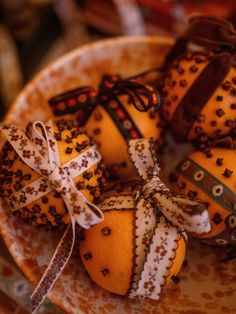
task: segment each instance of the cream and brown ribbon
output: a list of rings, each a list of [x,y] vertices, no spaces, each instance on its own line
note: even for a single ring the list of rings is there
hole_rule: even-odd
[[[199,233],[210,232],[210,222],[207,211],[203,202],[198,199],[190,199],[189,196],[172,194],[169,190],[159,178],[159,173],[160,169],[158,165],[153,142],[151,140],[140,139],[129,141],[129,151],[131,159],[143,181],[137,188],[134,198],[135,220],[135,251],[133,265],[133,271],[130,290],[128,296],[132,298],[146,298],[159,299],[160,295],[161,289],[165,284],[170,273],[170,269],[175,258],[179,242],[182,236],[186,238],[185,230],[191,232]]]
[[[71,255],[73,249],[75,238],[75,229],[76,223],[87,230],[92,225],[99,223],[103,220],[103,215],[100,209],[86,199],[80,191],[76,189],[73,179],[101,160],[101,156],[94,146],[88,149],[77,157],[64,165],[60,165],[60,158],[56,141],[54,136],[52,120],[45,123],[38,121],[31,126],[29,133],[29,138],[19,127],[12,125],[2,125],[0,129],[19,156],[25,163],[42,176],[39,179],[26,186],[19,191],[11,195],[9,199],[9,204],[14,210],[19,209],[53,190],[59,192],[67,207],[71,222],[58,245],[49,265],[37,287],[32,295],[32,312],[34,313],[45,298],[65,266]]]
[[[129,289],[127,295],[130,298],[144,298],[159,299],[162,287],[166,284],[168,276],[170,275],[170,269],[174,262],[179,243],[182,237],[187,237],[184,231],[172,225],[161,213],[156,211],[156,209],[149,200],[146,200],[138,191],[134,194],[120,194],[107,197],[100,205],[100,207],[104,212],[114,210],[134,210],[133,219],[133,250],[132,271]]]
[[[204,204],[200,199],[192,198],[182,194],[180,195],[172,193],[159,178],[159,173],[160,169],[157,162],[154,144],[152,140],[138,139],[129,141],[129,154],[132,161],[143,181],[139,188],[140,190],[140,194],[146,199],[151,200],[158,210],[174,225],[189,232],[200,234],[210,231],[210,223],[207,209]]]

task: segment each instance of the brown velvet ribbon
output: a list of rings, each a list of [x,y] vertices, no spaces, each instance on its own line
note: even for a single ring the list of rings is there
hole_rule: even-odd
[[[181,101],[174,114],[171,120],[170,124],[170,128],[172,132],[175,136],[176,140],[180,142],[185,141],[191,129],[193,124],[217,87],[227,75],[231,67],[232,57],[228,52],[218,54],[211,59],[201,74],[197,78],[194,82]],[[181,121],[181,124],[178,122]]]
[[[217,17],[209,16],[196,15],[189,19],[189,24],[186,30],[180,38],[178,39],[166,58],[166,66],[175,59],[186,52],[188,43],[193,43],[203,47],[211,51],[215,52],[219,52],[226,51],[235,56],[236,50],[236,31],[232,24],[228,21],[222,18]]]
[[[187,51],[189,43],[193,43],[203,47],[205,52],[212,52],[212,55],[208,64],[204,69],[184,96],[174,114],[170,124],[170,127],[176,139],[181,142],[186,140],[194,122],[208,101],[215,90],[227,75],[232,65],[236,65],[236,31],[230,22],[221,18],[209,16],[193,16],[189,21],[189,25],[184,33],[176,42],[166,59],[165,68],[167,68],[171,62]]]

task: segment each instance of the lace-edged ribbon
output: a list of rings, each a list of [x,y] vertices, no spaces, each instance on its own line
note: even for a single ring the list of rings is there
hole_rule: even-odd
[[[128,296],[132,298],[138,297],[145,298],[159,299],[161,288],[165,285],[170,274],[170,269],[176,256],[176,253],[181,236],[187,237],[184,230],[201,234],[210,231],[210,221],[208,216],[208,212],[202,201],[196,199],[192,199],[184,195],[176,195],[170,192],[169,190],[159,178],[159,173],[160,169],[156,159],[154,144],[151,140],[140,139],[129,141],[129,149],[130,157],[144,183],[139,185],[135,193],[134,203],[135,213],[135,247],[131,285]]]
[[[139,174],[143,180],[143,183],[140,187],[140,194],[146,199],[150,199],[169,221],[174,225],[189,232],[193,232],[199,234],[211,231],[210,230],[210,223],[207,209],[201,199],[191,198],[185,195],[178,195],[171,192],[170,191],[159,178],[159,173],[160,169],[155,156],[154,144],[152,140],[138,139],[129,141],[129,151],[130,157]]]

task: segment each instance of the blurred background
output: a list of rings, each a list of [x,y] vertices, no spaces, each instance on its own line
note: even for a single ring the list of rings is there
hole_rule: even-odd
[[[0,119],[2,118],[13,101],[26,82],[42,68],[62,54],[88,42],[111,36],[149,34],[163,36],[177,36],[185,26],[189,15],[197,13],[205,13],[228,18],[236,23],[236,0],[230,0],[114,0],[0,0]]]
[[[196,13],[205,13],[227,18],[236,25],[236,0],[230,0],[118,0],[0,0],[0,120],[2,120],[16,97],[24,86],[38,71],[63,54],[86,43],[113,36],[132,35],[144,35],[144,34],[176,37],[185,27],[189,16]],[[23,276],[8,253],[1,238],[0,241],[0,313],[30,313],[29,296],[32,290],[31,286]],[[61,313],[61,311],[47,302],[39,311],[44,314]]]

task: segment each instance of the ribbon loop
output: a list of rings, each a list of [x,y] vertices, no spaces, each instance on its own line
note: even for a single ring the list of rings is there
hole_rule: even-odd
[[[45,136],[45,132],[42,128],[39,121],[37,121],[33,123],[30,123],[27,127],[26,133],[28,136],[30,140],[37,148],[39,152],[44,158],[48,160],[48,149],[46,140]]]
[[[217,17],[209,16],[205,16],[199,15],[201,16],[194,16],[189,19],[189,28],[187,31],[187,36],[194,42],[204,46],[212,48],[216,48],[220,46],[231,49],[235,49],[236,41],[236,32],[232,24],[228,21],[224,19]]]
[[[135,140],[130,140],[128,145],[129,154],[130,158],[134,165],[140,176],[143,180],[146,180],[154,175],[154,173],[157,177],[159,174],[160,169],[156,158],[155,145],[153,140],[151,139],[147,140],[141,139],[133,139]]]

